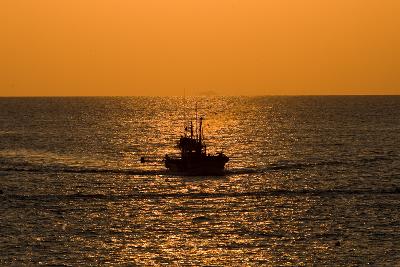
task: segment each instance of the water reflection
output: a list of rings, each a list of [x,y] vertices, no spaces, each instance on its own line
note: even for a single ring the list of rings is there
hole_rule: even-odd
[[[371,101],[304,98],[187,98],[188,107],[200,101],[199,109],[206,117],[206,134],[209,147],[222,148],[231,158],[226,177],[182,177],[166,173],[160,160],[144,165],[139,162],[140,156],[159,159],[171,151],[182,130],[182,98],[50,99],[33,103],[28,100],[24,105],[13,105],[13,117],[2,117],[0,145],[0,212],[0,265],[68,264],[73,265],[203,265],[273,265],[395,265],[398,261],[400,215],[397,211],[399,203],[399,146],[393,126],[399,123],[397,102],[392,99],[373,105]],[[357,122],[361,115],[369,117],[371,122]],[[365,104],[365,111],[353,110],[352,103],[359,108]],[[368,138],[360,138],[360,133],[367,134]]]

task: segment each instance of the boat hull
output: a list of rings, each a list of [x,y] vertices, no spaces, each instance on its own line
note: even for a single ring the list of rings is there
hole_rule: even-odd
[[[206,156],[199,158],[193,159],[171,158],[166,155],[165,162],[165,166],[172,172],[184,175],[224,175],[224,169],[226,162],[228,162],[229,158],[223,155],[216,156]]]

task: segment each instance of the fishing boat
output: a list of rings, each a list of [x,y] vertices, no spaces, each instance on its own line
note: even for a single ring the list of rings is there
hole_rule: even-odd
[[[225,165],[229,160],[229,157],[220,152],[215,155],[207,154],[207,147],[204,141],[203,124],[203,117],[197,118],[197,110],[196,113],[195,130],[191,121],[189,128],[185,124],[184,131],[184,135],[180,137],[177,146],[180,151],[180,156],[175,156],[165,155],[165,167],[172,172],[184,175],[224,175]]]

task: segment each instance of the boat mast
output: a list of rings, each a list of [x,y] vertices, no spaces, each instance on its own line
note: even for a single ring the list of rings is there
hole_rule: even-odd
[[[203,118],[201,117],[200,116],[199,127],[199,142],[201,146],[202,140],[202,122]]]
[[[196,101],[195,110],[195,126],[196,140],[198,140],[198,126],[197,128],[198,120],[198,116],[197,107],[197,103]]]

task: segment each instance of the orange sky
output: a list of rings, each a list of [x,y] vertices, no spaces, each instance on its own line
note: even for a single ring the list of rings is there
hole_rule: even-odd
[[[0,96],[60,95],[182,95],[185,87],[187,94],[199,94],[210,91],[223,95],[338,94],[400,94],[400,0],[162,0],[0,0]]]

